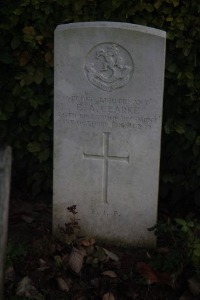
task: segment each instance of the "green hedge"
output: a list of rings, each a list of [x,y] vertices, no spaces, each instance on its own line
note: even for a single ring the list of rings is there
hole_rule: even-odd
[[[13,147],[14,155],[14,179],[18,177],[23,184],[34,195],[44,191],[50,191],[52,186],[52,133],[53,121],[52,114],[53,92],[53,33],[56,26],[61,23],[85,21],[96,21],[103,20],[125,22],[140,24],[157,28],[167,31],[167,48],[165,84],[161,169],[160,195],[163,200],[170,201],[173,205],[182,201],[187,202],[193,200],[198,201],[200,194],[200,101],[199,93],[200,83],[200,5],[198,1],[182,0],[159,0],[155,1],[113,0],[24,0],[18,1],[8,0],[0,3],[0,14],[1,18],[0,31],[1,102],[0,107],[0,131],[1,139]]]

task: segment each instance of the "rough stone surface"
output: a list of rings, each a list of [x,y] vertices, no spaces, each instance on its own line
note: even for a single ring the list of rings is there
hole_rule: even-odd
[[[55,231],[69,221],[67,207],[73,205],[77,205],[78,215],[83,232],[90,236],[118,244],[141,246],[155,246],[155,237],[146,229],[156,224],[157,218],[157,209],[162,112],[165,53],[165,32],[155,29],[142,26],[122,23],[104,22],[93,22],[59,25],[55,30],[55,68],[54,133],[54,218],[53,223]]]
[[[7,237],[8,219],[9,198],[10,190],[10,184],[11,162],[11,151],[10,147],[1,147],[0,150],[0,299],[2,299],[3,289],[2,290],[3,284],[3,273],[5,256],[6,248]]]

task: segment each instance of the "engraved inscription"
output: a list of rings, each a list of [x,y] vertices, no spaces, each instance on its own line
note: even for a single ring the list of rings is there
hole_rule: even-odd
[[[86,61],[85,68],[87,77],[90,82],[95,86],[101,89],[109,92],[115,89],[120,88],[124,86],[128,83],[131,78],[133,73],[134,67],[133,61],[128,51],[121,46],[116,44],[110,43],[103,43],[98,45],[91,49],[87,56]]]
[[[113,160],[122,162],[126,162],[129,163],[129,156],[125,157],[115,156],[110,156],[109,153],[109,132],[104,132],[103,135],[103,154],[101,155],[95,154],[91,154],[83,153],[83,158],[86,159],[95,159],[99,160],[99,159],[103,161],[102,180],[102,200],[104,203],[108,203],[107,197],[108,185],[108,164],[109,160]]]
[[[105,209],[101,210],[103,209],[99,209],[97,210],[92,208],[91,210],[91,214],[93,215],[97,215],[98,217],[98,215],[111,216],[116,217],[120,217],[120,213],[116,210],[112,211],[111,212],[106,209],[105,211]]]
[[[66,100],[56,104],[57,112],[57,120],[59,121],[59,125],[62,129],[70,127],[70,128],[75,127],[102,128],[104,131],[117,128],[123,130],[129,130],[129,129],[138,131],[143,130],[150,130],[160,123],[161,116],[154,113],[152,113],[153,99],[149,98],[145,99],[123,98],[94,97],[77,95],[66,96]]]

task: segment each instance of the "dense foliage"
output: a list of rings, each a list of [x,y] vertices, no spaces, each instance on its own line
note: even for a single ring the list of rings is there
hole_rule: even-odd
[[[198,55],[200,51],[200,5],[198,1],[182,0],[142,0],[138,1],[130,0],[76,0],[24,0],[18,1],[8,0],[0,2],[0,13],[1,17],[0,32],[0,63],[1,69],[0,78],[1,82],[0,123],[0,136],[3,141],[10,144],[13,148],[14,156],[14,178],[20,178],[21,182],[31,190],[34,195],[44,190],[49,191],[52,185],[52,142],[53,120],[52,116],[53,90],[53,33],[56,26],[61,23],[71,22],[103,20],[136,23],[161,29],[167,31],[167,45],[163,124],[160,193],[161,198],[174,204],[187,203],[192,199],[200,203],[200,123],[199,119],[200,107],[200,63]]]

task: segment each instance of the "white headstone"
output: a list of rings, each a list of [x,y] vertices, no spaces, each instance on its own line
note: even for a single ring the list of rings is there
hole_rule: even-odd
[[[8,214],[9,202],[10,186],[11,164],[11,148],[9,147],[0,147],[0,299],[2,299],[3,295],[3,272],[5,260],[6,248],[7,237],[8,223]]]
[[[155,238],[147,229],[155,224],[157,220],[157,210],[162,111],[166,35],[164,31],[142,26],[122,23],[104,22],[91,22],[60,25],[55,30],[55,62],[54,139],[54,218],[53,222],[55,233],[59,225],[63,226],[68,220],[67,206],[76,205],[82,231],[89,236],[98,238],[104,241],[139,246],[155,246]]]

